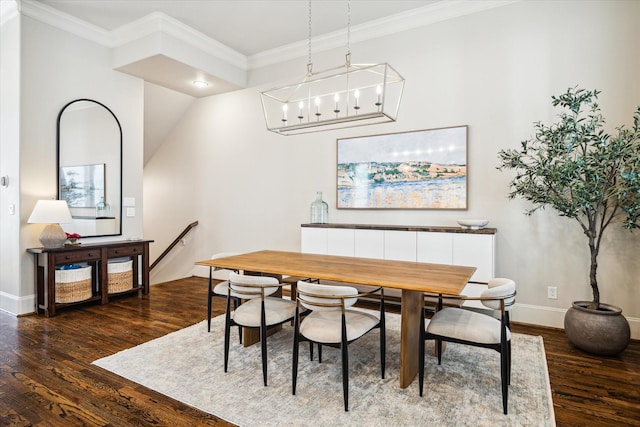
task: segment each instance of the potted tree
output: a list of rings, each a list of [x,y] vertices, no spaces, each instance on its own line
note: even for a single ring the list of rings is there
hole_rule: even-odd
[[[624,350],[630,341],[629,325],[620,308],[601,302],[597,278],[598,256],[604,232],[616,221],[629,230],[640,227],[640,106],[634,111],[632,128],[618,127],[613,135],[604,131],[604,121],[597,102],[599,92],[570,87],[564,94],[552,97],[552,104],[564,108],[557,123],[547,126],[539,122],[534,124],[535,138],[521,142],[521,149],[506,149],[499,152],[499,170],[512,169],[517,173],[510,183],[509,199],[520,197],[534,204],[526,214],[548,207],[555,209],[560,215],[577,221],[588,241],[590,260],[589,279],[593,297],[592,301],[575,301],[565,315],[564,326],[569,340],[578,348],[600,355],[614,355]]]

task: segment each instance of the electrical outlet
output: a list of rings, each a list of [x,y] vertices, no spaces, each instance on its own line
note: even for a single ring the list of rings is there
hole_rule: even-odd
[[[547,295],[548,299],[557,299],[557,287],[553,286],[549,286],[548,289]]]

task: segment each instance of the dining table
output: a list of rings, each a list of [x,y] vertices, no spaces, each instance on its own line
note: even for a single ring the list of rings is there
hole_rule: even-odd
[[[258,251],[196,262],[197,265],[250,272],[300,277],[349,284],[360,284],[401,290],[400,388],[406,388],[411,384],[418,372],[418,346],[425,344],[420,342],[419,330],[425,293],[449,295],[459,295],[475,271],[476,267],[416,262],[317,254],[274,250]]]

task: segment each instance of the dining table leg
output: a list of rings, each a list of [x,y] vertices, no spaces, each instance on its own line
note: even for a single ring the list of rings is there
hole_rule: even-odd
[[[403,289],[402,293],[401,310],[401,333],[400,356],[400,388],[406,388],[411,384],[418,372],[418,351],[420,343],[420,336],[419,332],[420,322],[420,316],[422,315],[423,297],[423,292]]]

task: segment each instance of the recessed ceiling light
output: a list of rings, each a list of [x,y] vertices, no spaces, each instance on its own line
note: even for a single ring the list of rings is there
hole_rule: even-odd
[[[193,81],[192,84],[199,88],[204,88],[208,86],[208,82],[200,80],[195,80],[197,81]]]

